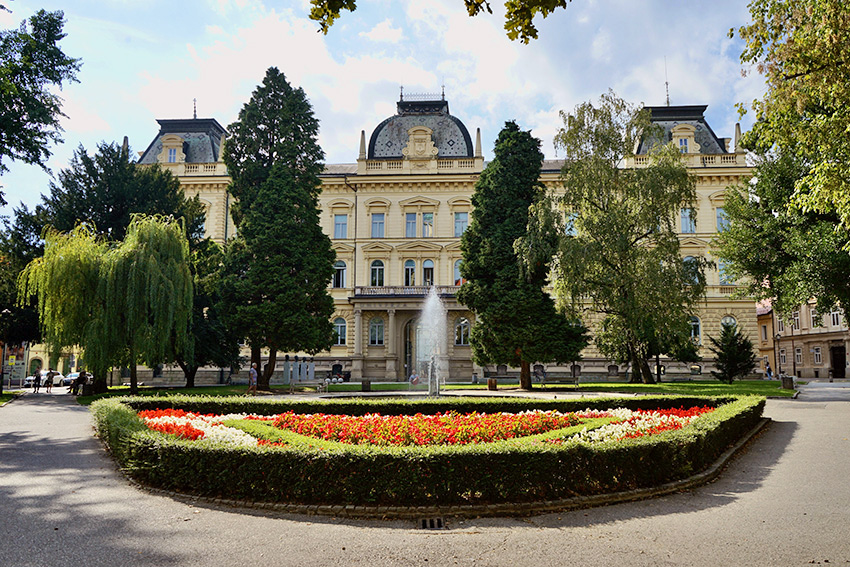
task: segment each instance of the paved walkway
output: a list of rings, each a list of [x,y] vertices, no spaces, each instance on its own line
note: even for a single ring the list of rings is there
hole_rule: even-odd
[[[734,459],[716,482],[690,491],[640,502],[516,519],[448,520],[448,530],[425,532],[409,521],[355,521],[321,517],[279,516],[189,504],[138,490],[127,484],[92,433],[90,415],[59,389],[52,395],[28,394],[0,409],[0,567],[124,566],[347,565],[388,566],[392,565],[629,566],[689,565],[788,566],[850,564],[850,383],[817,383],[804,387],[798,400],[769,400],[765,414],[775,420],[744,453]]]

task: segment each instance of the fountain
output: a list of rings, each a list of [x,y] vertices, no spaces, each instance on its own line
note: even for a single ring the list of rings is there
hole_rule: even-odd
[[[432,286],[429,291],[424,304],[417,329],[416,350],[416,367],[422,370],[421,376],[427,377],[428,391],[428,396],[439,396],[441,384],[444,385],[448,373],[447,346],[447,311],[437,292],[436,287]]]

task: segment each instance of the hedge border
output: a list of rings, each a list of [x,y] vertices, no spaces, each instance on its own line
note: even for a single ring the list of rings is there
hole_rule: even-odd
[[[765,398],[638,397],[547,401],[506,399],[468,400],[477,411],[517,411],[521,409],[557,409],[574,411],[588,407],[628,407],[632,409],[714,404],[718,410],[701,416],[685,429],[593,447],[576,443],[546,446],[521,439],[495,444],[441,447],[383,449],[368,446],[292,448],[220,448],[176,439],[146,429],[135,411],[157,407],[170,407],[159,400],[132,398],[101,400],[92,406],[99,434],[126,472],[140,483],[168,491],[198,495],[214,502],[256,502],[258,507],[296,507],[301,513],[320,513],[320,506],[331,514],[364,515],[366,507],[381,514],[399,515],[395,502],[420,514],[422,507],[439,510],[469,507],[477,515],[481,507],[497,515],[504,506],[512,510],[546,510],[546,505],[563,508],[566,501],[606,498],[611,494],[653,489],[688,478],[708,468],[727,448],[759,423]],[[245,401],[229,399],[184,398],[169,406],[211,413],[244,412]],[[343,412],[352,403],[319,402],[263,401],[264,413],[279,413],[296,406],[305,411]],[[426,413],[435,401],[378,403],[384,413],[393,406],[401,413]],[[356,407],[370,406],[374,412],[376,405],[359,403]],[[454,402],[454,407],[463,407],[467,402]]]

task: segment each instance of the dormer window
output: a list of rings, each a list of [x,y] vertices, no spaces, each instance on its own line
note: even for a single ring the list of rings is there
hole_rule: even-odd
[[[175,148],[168,148],[167,153],[167,162],[170,163],[176,163],[177,161],[177,149]]]
[[[688,139],[686,138],[679,138],[678,142],[679,144],[679,148],[681,153],[685,154],[689,153],[688,148]]]

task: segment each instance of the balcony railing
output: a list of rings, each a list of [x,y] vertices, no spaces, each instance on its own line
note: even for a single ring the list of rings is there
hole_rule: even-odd
[[[429,292],[432,286],[359,286],[355,288],[355,297],[425,297]],[[458,286],[435,286],[438,294],[445,297],[446,296],[454,297],[458,289]]]
[[[688,154],[684,156],[685,164],[689,167],[715,167],[746,166],[746,158],[745,154]],[[638,155],[626,160],[626,166],[644,167],[650,164],[650,157],[646,155]]]
[[[168,170],[178,177],[187,176],[227,176],[227,169],[224,163],[218,162],[216,163],[159,163],[163,168]]]

